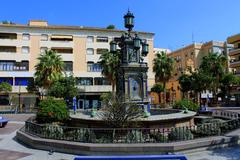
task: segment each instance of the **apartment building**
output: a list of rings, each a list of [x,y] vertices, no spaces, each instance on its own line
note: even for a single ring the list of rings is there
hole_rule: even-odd
[[[233,73],[238,76],[240,76],[240,34],[236,34],[236,35],[231,36],[227,38],[227,41],[228,43],[233,45],[233,48],[229,51],[229,55],[231,60],[230,61],[230,68],[231,68]],[[238,99],[240,99],[239,94],[240,96],[240,86],[234,86],[231,91],[232,94],[237,95]]]
[[[226,42],[212,41],[208,41],[210,42],[202,43],[194,43],[184,47],[176,50],[170,53],[169,56],[174,58],[175,60],[175,67],[173,76],[167,84],[168,94],[168,101],[173,101],[180,100],[182,96],[178,79],[182,74],[187,72],[190,66],[193,70],[199,68],[200,65],[203,57],[208,55],[210,52],[228,55],[229,50],[232,48],[232,45],[227,45]]]
[[[18,105],[19,101],[19,94],[20,96],[20,104],[24,104],[26,106],[30,106],[35,103],[35,99],[32,94],[27,92],[26,87],[29,82],[33,77],[35,70],[34,66],[37,64],[39,55],[49,48],[58,52],[61,56],[65,64],[65,71],[72,74],[76,77],[80,91],[78,98],[78,108],[90,108],[93,106],[98,106],[100,102],[99,98],[102,93],[111,91],[111,84],[105,79],[101,73],[101,67],[98,62],[102,53],[109,50],[109,42],[115,37],[120,37],[125,31],[122,30],[87,27],[79,26],[65,26],[49,25],[47,21],[31,20],[28,25],[10,24],[0,24],[0,82],[6,81],[12,85],[13,90],[11,94],[13,104]],[[152,59],[154,58],[153,47],[154,33],[138,32],[140,38],[146,40],[149,45],[149,52],[148,56],[144,58],[144,62],[148,62],[149,69],[148,76],[149,91],[154,82],[154,75],[152,72]]]

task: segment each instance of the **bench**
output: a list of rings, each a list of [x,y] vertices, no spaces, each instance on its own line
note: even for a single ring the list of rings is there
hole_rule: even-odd
[[[3,128],[7,125],[8,121],[7,119],[0,117],[0,128]]]
[[[79,156],[74,159],[75,160],[187,160],[187,158],[183,155],[132,155],[130,156]]]

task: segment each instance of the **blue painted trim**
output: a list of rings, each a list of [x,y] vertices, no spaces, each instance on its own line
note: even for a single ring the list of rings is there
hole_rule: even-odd
[[[187,160],[187,158],[183,155],[132,155],[130,156],[79,156],[74,159],[75,160]]]

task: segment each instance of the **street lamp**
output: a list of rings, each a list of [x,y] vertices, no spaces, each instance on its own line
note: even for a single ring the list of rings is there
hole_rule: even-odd
[[[134,26],[134,15],[128,10],[127,14],[125,15],[124,16],[125,27],[128,28],[128,31],[131,31]]]
[[[19,112],[20,107],[21,109],[21,103],[20,105],[21,99],[21,81],[19,81],[18,85],[19,85],[18,98],[18,107],[17,112]]]
[[[146,57],[149,52],[149,46],[146,41],[140,38],[136,32],[132,32],[134,25],[134,15],[129,10],[124,16],[124,26],[128,29],[127,33],[123,33],[121,37],[115,37],[110,43],[110,52],[114,54],[118,51],[117,47],[119,47],[120,61],[119,68],[118,66],[116,77],[116,90],[117,94],[121,97],[124,102],[134,102],[141,106],[145,107],[144,111],[148,117],[149,115],[148,111],[150,110],[148,95],[147,92],[147,74],[148,68],[147,63],[143,63],[143,57]]]

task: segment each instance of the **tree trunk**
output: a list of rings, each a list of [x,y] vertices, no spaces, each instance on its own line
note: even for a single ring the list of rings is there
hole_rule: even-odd
[[[166,103],[166,82],[163,83],[164,91],[164,95],[163,100],[164,106]]]
[[[112,81],[112,94],[115,95],[115,83],[116,82]]]
[[[159,99],[159,105],[161,102],[161,93],[162,92],[158,93]]]

